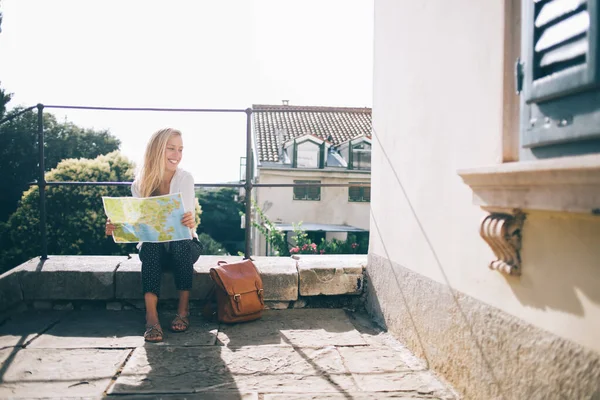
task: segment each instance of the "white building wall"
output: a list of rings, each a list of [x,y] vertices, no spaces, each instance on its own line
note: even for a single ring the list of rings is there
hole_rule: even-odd
[[[442,0],[400,1],[394,0],[377,0],[375,10],[372,205],[370,253],[388,260],[555,334],[600,353],[600,221],[597,217],[550,213],[529,213],[523,229],[523,276],[514,279],[488,269],[488,264],[496,257],[478,233],[481,220],[487,214],[472,203],[472,191],[459,177],[457,170],[499,163],[502,156],[504,1]],[[375,286],[386,319],[393,322],[398,291]],[[381,279],[387,285],[394,277]]]
[[[272,222],[299,223],[297,222],[326,224],[347,225],[369,230],[369,211],[370,203],[364,202],[348,202],[348,187],[321,187],[321,201],[293,200],[293,187],[275,188],[255,187],[257,204],[265,213]],[[299,169],[279,170],[260,169],[259,182],[263,184],[276,183],[292,183],[296,180],[319,180],[323,183],[332,183],[336,184],[352,182],[370,182],[370,174],[362,172],[327,172],[323,170],[303,170]],[[254,254],[263,255],[265,251],[265,242],[262,235],[256,235],[254,242]],[[337,234],[329,237],[341,238],[346,235]]]

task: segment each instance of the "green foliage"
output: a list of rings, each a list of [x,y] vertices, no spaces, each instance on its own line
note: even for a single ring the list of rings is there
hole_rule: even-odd
[[[262,210],[253,200],[253,205],[259,217],[257,221],[252,221],[252,226],[258,230],[264,237],[274,251],[275,255],[282,256],[289,256],[290,252],[285,233],[278,231]]]
[[[318,254],[317,245],[309,238],[307,233],[301,228],[302,222],[297,223],[299,224],[293,224],[294,234],[292,237],[292,239],[295,244],[296,245],[289,250],[291,254]]]
[[[197,190],[197,196],[203,211],[203,220],[201,225],[197,229],[198,234],[205,233],[216,241],[224,246],[227,253],[234,254],[244,250],[244,231],[240,226],[240,211],[244,208],[243,204],[235,199],[237,192],[235,189],[227,188],[216,190]]]
[[[360,233],[361,234],[348,233],[346,240],[333,239],[329,241],[322,240],[321,244],[317,248],[319,254],[368,254],[369,240],[368,232]]]
[[[135,248],[133,244],[117,244],[105,236],[104,229],[106,218],[103,208],[101,196],[131,196],[130,187],[100,186],[53,186],[47,188],[46,197],[48,252],[53,255],[96,255],[127,254],[133,252]],[[24,193],[17,210],[11,216],[7,223],[0,226],[0,237],[9,244],[0,256],[0,272],[9,269],[32,257],[39,256],[41,252],[39,230],[40,219],[39,208],[39,189],[35,185]],[[68,159],[59,163],[57,167],[46,174],[47,181],[133,181],[134,165],[117,151],[101,156],[94,159]]]
[[[6,106],[11,99],[12,95],[12,94],[6,92],[4,89],[0,88],[0,119],[2,119],[3,118],[6,111]]]
[[[369,245],[369,232],[353,233],[348,233],[346,240],[333,239],[329,241],[322,239],[320,244],[317,244],[312,241],[306,231],[302,229],[302,222],[293,225],[294,233],[292,239],[295,245],[291,249],[287,242],[285,233],[276,230],[274,225],[257,205],[253,203],[259,217],[259,221],[253,221],[252,224],[265,238],[268,243],[275,249],[275,254],[281,256],[287,256],[295,254],[367,254]]]
[[[202,255],[226,255],[227,253],[225,247],[221,244],[216,241],[208,235],[204,233],[198,234],[198,239],[201,244],[203,248]]]
[[[6,221],[9,215],[17,208],[18,202],[23,192],[29,188],[28,183],[37,180],[39,175],[38,160],[37,111],[30,111],[0,126],[0,170],[3,174],[0,184],[0,221]],[[119,149],[120,141],[107,131],[98,131],[87,129],[83,129],[69,122],[58,122],[53,115],[44,113],[45,153],[45,166],[47,171],[57,166],[61,160],[69,158],[94,158],[102,154],[106,154]],[[0,110],[10,99],[10,95],[0,90]],[[4,116],[9,116],[23,110],[18,108],[10,111]]]

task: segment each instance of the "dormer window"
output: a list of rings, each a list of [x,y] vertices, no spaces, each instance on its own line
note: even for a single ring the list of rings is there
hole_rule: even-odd
[[[297,143],[296,158],[296,168],[319,168],[320,149],[319,145],[309,140],[307,140],[301,143]]]
[[[352,145],[352,151],[350,167],[351,169],[364,170],[371,170],[371,144],[364,142]]]
[[[285,155],[284,160],[285,163],[291,163],[293,168],[300,168],[315,169],[324,168],[326,163],[326,153],[330,145],[324,141],[312,135],[306,135],[290,140],[284,144]]]
[[[345,142],[339,146],[340,155],[347,161],[348,169],[361,170],[371,170],[371,141],[369,137],[364,136]]]

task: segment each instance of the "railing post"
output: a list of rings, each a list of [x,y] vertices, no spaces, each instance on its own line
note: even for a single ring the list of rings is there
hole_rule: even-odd
[[[252,109],[250,108],[245,109],[247,119],[246,130],[246,163],[245,192],[245,258],[249,259],[252,253],[251,248],[251,230],[252,208],[252,140],[251,123],[252,113]]]
[[[41,260],[46,260],[48,257],[47,242],[46,219],[45,188],[46,187],[45,174],[44,136],[43,115],[44,104],[38,104],[37,107],[38,113],[37,117],[38,133],[39,173],[38,182],[40,202],[40,225],[41,247]]]

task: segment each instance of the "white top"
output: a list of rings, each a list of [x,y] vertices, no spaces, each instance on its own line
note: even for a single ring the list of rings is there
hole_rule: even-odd
[[[181,193],[183,199],[184,211],[195,213],[195,201],[194,178],[190,173],[178,167],[170,183],[170,189],[169,194]],[[137,190],[137,178],[131,186],[132,197],[140,197],[140,196]],[[198,237],[195,229],[189,229],[194,237]]]

